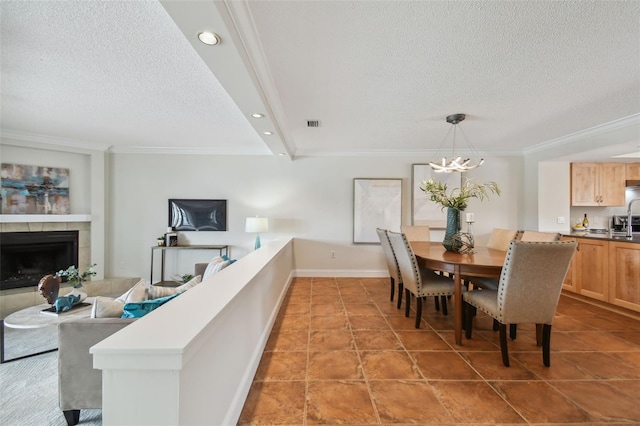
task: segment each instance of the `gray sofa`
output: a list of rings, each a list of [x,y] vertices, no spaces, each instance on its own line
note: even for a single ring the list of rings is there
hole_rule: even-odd
[[[93,358],[89,352],[89,348],[99,342],[133,322],[134,318],[125,319],[121,318],[95,318],[93,319],[77,319],[64,321],[59,324],[59,355],[58,359],[59,377],[59,406],[63,412],[68,425],[76,425],[79,421],[80,409],[97,408],[102,408],[102,371],[93,368]]]
[[[85,319],[69,320],[61,322],[58,327],[59,333],[59,406],[63,412],[68,425],[76,425],[79,421],[81,409],[102,408],[102,371],[93,368],[93,358],[89,351],[92,346],[108,337],[136,320],[135,318],[83,318]],[[196,263],[194,270],[194,276],[203,275],[208,263]]]

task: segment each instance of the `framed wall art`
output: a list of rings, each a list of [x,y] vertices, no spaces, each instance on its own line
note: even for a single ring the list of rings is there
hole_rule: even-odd
[[[177,231],[227,231],[227,200],[199,199],[169,199],[169,221],[168,225]]]
[[[69,191],[69,169],[52,167],[26,165],[20,164],[3,163],[0,165],[1,171],[1,190],[0,194],[1,202],[0,214],[70,214]]]
[[[449,190],[455,188],[459,188],[462,182],[461,173],[437,173],[427,164],[412,164],[412,171],[411,192],[412,196],[412,225],[423,226],[429,226],[435,229],[442,229],[446,228],[446,209],[441,209],[442,206],[430,200],[425,193],[420,188],[422,182],[432,178],[435,181],[439,181],[448,186]]]
[[[402,179],[378,179],[354,178],[354,199],[353,242],[364,244],[380,244],[375,228],[383,228],[399,232],[402,218]]]

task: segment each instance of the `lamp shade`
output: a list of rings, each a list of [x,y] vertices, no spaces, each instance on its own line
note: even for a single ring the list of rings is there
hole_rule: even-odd
[[[249,217],[246,220],[245,232],[257,233],[268,232],[268,218],[253,217]]]

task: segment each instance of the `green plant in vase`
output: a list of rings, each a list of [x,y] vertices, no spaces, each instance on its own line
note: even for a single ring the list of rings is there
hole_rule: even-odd
[[[77,289],[82,287],[82,283],[92,277],[96,275],[94,268],[98,264],[94,264],[86,268],[88,269],[81,273],[74,264],[65,270],[58,271],[56,275],[60,277],[66,277],[66,282],[74,288]]]
[[[460,188],[452,188],[450,191],[447,184],[431,179],[422,182],[420,189],[425,192],[429,199],[434,202],[441,205],[442,209],[447,208],[447,226],[443,243],[444,247],[449,251],[459,251],[462,246],[462,241],[458,237],[461,227],[460,213],[468,207],[468,203],[471,198],[475,198],[481,201],[489,197],[490,192],[500,196],[500,189],[496,182],[481,183],[473,179],[466,178]]]

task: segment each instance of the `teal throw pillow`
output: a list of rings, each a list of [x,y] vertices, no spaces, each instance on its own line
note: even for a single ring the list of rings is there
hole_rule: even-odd
[[[229,261],[229,264],[231,264],[237,261],[235,260],[237,259],[230,259],[227,255],[223,255],[222,258],[223,261]]]
[[[182,293],[177,293],[172,295],[151,300],[144,301],[138,302],[134,302],[125,304],[123,309],[122,318],[140,318],[162,305],[181,294]]]

